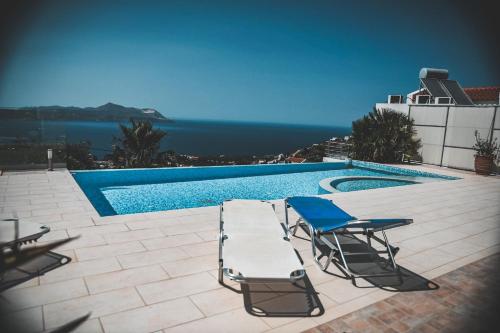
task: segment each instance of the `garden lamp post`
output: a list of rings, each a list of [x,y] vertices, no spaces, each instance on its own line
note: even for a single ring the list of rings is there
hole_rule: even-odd
[[[53,160],[52,162],[53,154],[53,150],[49,148],[47,151],[48,163],[48,171],[53,171]]]

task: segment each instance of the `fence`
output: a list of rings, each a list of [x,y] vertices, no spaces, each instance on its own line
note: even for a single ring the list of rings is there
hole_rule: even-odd
[[[422,147],[420,151],[424,163],[469,170],[474,169],[474,156],[475,152],[472,148],[475,142],[474,133],[477,129],[482,138],[496,139],[500,140],[500,117],[498,105],[455,106],[413,105],[399,104],[400,108],[394,108],[392,104],[377,104],[377,108],[390,108],[406,114],[414,120],[417,133],[422,142]]]

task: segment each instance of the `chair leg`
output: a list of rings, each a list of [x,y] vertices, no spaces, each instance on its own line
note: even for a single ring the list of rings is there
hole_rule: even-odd
[[[300,226],[301,222],[302,219],[300,217],[296,222],[296,223],[294,227],[293,234],[291,235],[295,236],[297,231]]]
[[[339,251],[343,266],[344,270],[345,268],[345,273],[349,275],[352,278],[354,278],[354,274],[351,273],[346,261],[345,257],[339,241],[335,232],[331,232],[334,237],[338,251]]]
[[[223,243],[224,239],[223,226],[223,204],[221,204],[220,207],[220,212],[219,218],[220,216],[219,227],[219,249],[218,268],[218,279],[220,284],[223,284]]]
[[[323,265],[320,261],[320,256],[317,255],[316,250],[316,239],[315,235],[314,230],[311,226],[309,226],[309,230],[311,239],[311,243],[314,261],[315,261],[322,271],[326,271],[328,268],[333,259],[335,253],[334,249],[330,249],[330,252],[328,256],[327,262]]]
[[[388,239],[386,235],[384,230],[381,230],[382,234],[383,235],[386,247],[388,253],[392,264],[395,271],[396,271],[398,267],[395,261],[390,244],[389,245]]]
[[[290,238],[291,231],[290,228],[289,223],[288,210],[289,204],[288,206],[286,199],[285,201],[285,219],[286,229],[287,237]]]

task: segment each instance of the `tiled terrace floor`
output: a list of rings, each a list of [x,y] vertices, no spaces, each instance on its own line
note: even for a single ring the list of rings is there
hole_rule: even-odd
[[[417,333],[424,332],[428,333],[483,332],[489,332],[493,330],[491,325],[498,325],[497,307],[500,303],[498,298],[500,290],[500,279],[498,275],[500,255],[496,254],[459,268],[434,280],[440,285],[440,289],[434,292],[408,293],[399,293],[392,297],[308,330],[303,333],[324,333],[383,332],[387,333],[406,332]]]
[[[15,312],[8,320],[31,318],[33,333],[56,327],[91,310],[92,318],[84,324],[80,332],[190,332],[199,331],[298,332],[314,327],[396,294],[375,288],[356,288],[347,280],[321,272],[312,262],[309,242],[299,239],[291,240],[304,261],[308,276],[325,310],[324,315],[313,317],[255,317],[245,310],[243,296],[219,285],[216,278],[217,252],[218,207],[213,207],[107,217],[99,217],[68,172],[69,171],[8,173],[0,177],[0,217],[11,217],[14,209],[22,220],[48,224],[52,231],[41,238],[41,242],[81,235],[80,239],[69,243],[57,251],[74,258],[70,264],[6,292],[2,301],[16,300]],[[414,224],[388,232],[389,238],[401,248],[398,264],[431,279],[495,253],[500,250],[500,179],[492,177],[481,177],[466,173],[457,173],[444,169],[430,171],[459,176],[464,179],[331,195],[340,206],[358,217],[408,217],[414,219]],[[287,294],[275,292],[273,300],[287,307]],[[282,202],[278,202],[277,209],[280,219],[284,218]]]

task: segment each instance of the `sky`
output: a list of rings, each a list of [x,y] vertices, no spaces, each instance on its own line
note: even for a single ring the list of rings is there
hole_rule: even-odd
[[[452,2],[433,2],[358,1],[354,3],[343,1],[142,1],[47,1],[2,11],[9,16],[7,33],[2,34],[2,55],[0,59],[0,106],[39,106],[43,105],[96,106],[111,102],[127,106],[155,108],[167,117],[176,118],[266,122],[314,125],[349,126],[352,121],[371,111],[374,103],[386,101],[388,94],[406,94],[418,88],[418,73],[421,67],[448,68],[451,79],[457,79],[464,87],[495,85],[500,83],[496,65],[496,54],[491,52],[491,37],[484,34],[484,27],[471,17],[470,7],[461,7]]]

